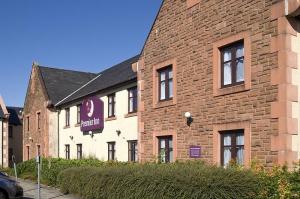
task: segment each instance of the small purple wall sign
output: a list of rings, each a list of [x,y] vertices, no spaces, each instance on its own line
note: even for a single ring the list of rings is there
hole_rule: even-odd
[[[104,128],[104,104],[102,100],[97,97],[93,96],[95,97],[90,97],[84,100],[81,106],[80,111],[81,127],[81,131],[84,132],[102,129]]]
[[[190,158],[201,158],[201,147],[199,146],[190,146]]]

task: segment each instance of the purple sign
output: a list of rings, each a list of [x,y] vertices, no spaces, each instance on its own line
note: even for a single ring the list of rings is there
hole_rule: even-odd
[[[190,158],[200,158],[201,156],[201,147],[199,146],[190,146]]]
[[[82,104],[80,109],[81,129],[81,131],[85,132],[90,131],[101,129],[105,128],[104,127],[104,104],[102,100],[97,97],[92,97],[85,99]]]

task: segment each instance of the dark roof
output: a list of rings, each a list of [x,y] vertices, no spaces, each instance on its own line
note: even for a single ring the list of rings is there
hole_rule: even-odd
[[[4,113],[1,106],[0,107],[0,118],[4,118]]]
[[[66,97],[74,91],[95,77],[96,77],[96,74],[92,73],[83,72],[68,70],[39,66],[41,76],[45,86],[46,91],[49,97],[49,100],[51,100],[52,104],[55,104]]]
[[[22,115],[23,108],[17,107],[7,107],[7,110],[10,115],[9,116],[9,124],[17,125],[21,125],[22,123],[21,119],[20,119]]]
[[[60,103],[57,106],[65,104],[81,98],[100,91],[103,90],[111,88],[130,81],[136,81],[137,75],[132,69],[132,64],[137,62],[139,58],[139,54],[123,62],[105,70],[99,73],[97,78],[81,89],[76,92]]]

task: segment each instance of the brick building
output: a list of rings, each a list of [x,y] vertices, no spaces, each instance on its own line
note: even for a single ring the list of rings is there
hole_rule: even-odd
[[[15,162],[18,163],[22,161],[22,154],[23,156],[22,149],[23,132],[22,129],[22,111],[23,109],[19,107],[8,107],[6,106],[4,101],[0,95],[0,165],[1,167],[5,167],[12,166],[13,162],[13,155],[15,158]]]
[[[23,159],[26,160],[33,158],[38,154],[39,154],[45,157],[58,157],[58,114],[55,109],[54,105],[80,87],[97,76],[96,74],[60,69],[40,66],[34,63],[32,69],[26,96],[24,107],[23,144]]]
[[[221,165],[226,165],[232,160],[247,166],[255,159],[267,166],[275,164],[291,164],[299,159],[300,143],[299,133],[300,111],[299,101],[300,77],[300,0],[253,0],[249,1],[237,0],[228,1],[198,0],[164,0],[145,44],[139,61],[132,67],[138,71],[139,107],[139,153],[142,161],[157,159],[164,162],[189,159],[193,157],[198,157],[209,162]]]

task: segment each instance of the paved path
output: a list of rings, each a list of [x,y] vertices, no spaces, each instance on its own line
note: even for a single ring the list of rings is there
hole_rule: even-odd
[[[41,195],[41,199],[79,199],[79,197],[76,197],[72,195],[66,195],[62,194],[59,190],[51,187],[43,186],[42,184]],[[26,180],[27,181],[22,180],[18,180],[20,181],[20,185],[23,187],[24,191],[24,199],[37,199],[37,184],[33,182]]]

